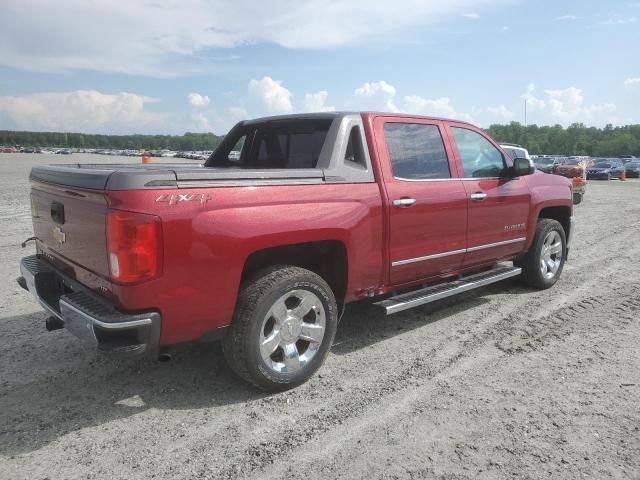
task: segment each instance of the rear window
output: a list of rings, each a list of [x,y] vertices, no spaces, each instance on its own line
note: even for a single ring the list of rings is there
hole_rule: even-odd
[[[451,177],[448,160],[439,128],[435,125],[400,123],[387,123],[383,126],[391,160],[394,177],[400,179],[415,180],[446,179]]]
[[[229,133],[221,145],[212,155],[205,166],[211,167],[225,167],[249,169],[282,169],[315,168],[332,120],[309,120],[297,119],[293,121],[273,121],[262,123],[242,125],[235,128]]]

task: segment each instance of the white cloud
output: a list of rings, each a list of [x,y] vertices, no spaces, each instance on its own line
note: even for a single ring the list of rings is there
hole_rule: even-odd
[[[572,85],[563,89],[547,89],[543,91],[544,99],[534,95],[535,88],[534,84],[529,84],[521,98],[526,99],[528,111],[532,113],[529,117],[529,123],[549,124],[558,123],[566,125],[576,122],[581,122],[592,125],[603,125],[607,123],[619,123],[619,119],[613,115],[617,108],[614,103],[592,104],[586,104],[582,90]]]
[[[624,86],[628,88],[638,86],[640,87],[640,77],[635,77],[637,78],[629,78],[624,81]]]
[[[448,97],[443,97],[436,99],[428,99],[418,96],[404,96],[402,112],[420,115],[448,118],[471,122],[474,121],[470,114],[458,112],[454,109]]]
[[[257,104],[258,109],[262,112],[268,114],[278,114],[289,113],[293,111],[292,98],[292,93],[282,85],[282,81],[277,81],[268,76],[264,76],[261,80],[251,79],[248,86],[250,95]]]
[[[537,98],[533,93],[536,87],[533,83],[527,85],[525,92],[521,97],[523,99],[527,101],[527,107],[530,111],[534,111],[544,109],[546,105],[544,100]]]
[[[306,112],[321,112],[334,111],[335,107],[326,105],[326,101],[328,97],[328,92],[323,90],[315,93],[308,93],[304,95],[303,110]]]
[[[481,18],[479,17],[481,16],[477,13],[473,12],[469,13],[463,13],[462,16],[466,18],[475,19]]]
[[[509,31],[510,29],[510,27],[505,25],[506,26],[502,26],[501,30],[504,31]]]
[[[397,0],[391,4],[388,0],[351,1],[337,0],[276,0],[269,2],[257,2],[253,0],[156,0],[148,2],[57,0],[2,0],[2,13],[0,17],[0,64],[24,70],[54,72],[89,69],[98,71],[170,77],[215,68],[219,71],[235,60],[224,55],[207,56],[201,54],[208,49],[237,47],[257,43],[271,43],[288,48],[324,48],[364,42],[383,37],[397,38],[411,29],[435,24],[447,17],[506,2],[506,0]]]
[[[396,92],[396,88],[382,80],[377,82],[367,82],[355,90],[355,96],[357,105],[364,110],[379,110],[387,112],[398,112],[399,110],[393,102]]]
[[[555,20],[562,21],[570,21],[577,20],[578,17],[574,15],[563,15],[555,18]]]
[[[400,107],[396,103],[396,88],[392,85],[382,80],[375,82],[368,82],[356,89],[354,95],[356,108],[362,109],[395,113],[405,113],[428,116],[443,117],[468,121],[472,121],[472,116],[466,113],[458,112],[452,107],[449,97],[443,97],[435,99],[429,99],[415,95],[410,95],[402,97],[402,103]]]
[[[207,132],[213,132],[214,130],[209,120],[205,114],[201,112],[198,112],[191,115],[191,123],[190,128],[187,129],[190,131],[194,131],[198,133]]]
[[[132,93],[105,94],[94,90],[79,90],[65,93],[42,93],[20,96],[0,96],[0,113],[5,115],[16,129],[31,130],[68,131],[91,133],[96,132],[123,133],[160,133],[166,130],[167,114],[145,111],[145,105],[156,100]]]
[[[637,21],[637,17],[622,17],[615,14],[611,14],[605,21],[601,22],[604,25],[624,25],[634,23]]]
[[[190,93],[187,98],[188,98],[188,102],[191,106],[198,107],[204,107],[210,104],[210,100],[208,96],[204,96],[198,93]]]
[[[497,121],[502,122],[508,122],[514,119],[515,115],[514,112],[507,108],[505,105],[502,104],[497,106],[489,106],[485,109],[491,117]]]

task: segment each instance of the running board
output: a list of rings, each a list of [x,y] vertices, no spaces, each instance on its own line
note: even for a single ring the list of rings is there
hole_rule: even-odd
[[[395,296],[373,304],[384,309],[388,315],[436,301],[451,296],[517,276],[521,274],[521,268],[517,267],[512,267],[500,266],[491,270],[479,273],[453,281],[428,287],[418,290]]]

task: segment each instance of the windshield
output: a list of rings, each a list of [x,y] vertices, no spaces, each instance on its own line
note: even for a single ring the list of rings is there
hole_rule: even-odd
[[[578,165],[582,163],[582,161],[578,159],[568,159],[565,163],[565,164],[570,165]]]
[[[596,168],[611,168],[611,163],[607,162],[598,162],[593,166]]]
[[[554,163],[554,160],[550,158],[539,158],[534,161],[534,163],[541,165],[550,165]]]

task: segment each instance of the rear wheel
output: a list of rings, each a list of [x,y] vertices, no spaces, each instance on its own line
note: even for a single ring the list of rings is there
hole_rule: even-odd
[[[273,391],[288,389],[304,382],[321,366],[331,347],[337,327],[337,306],[332,290],[322,278],[309,270],[290,266],[277,266],[262,271],[245,283],[241,290],[230,331],[223,343],[224,354],[231,368],[243,379],[262,389]]]
[[[566,237],[563,227],[558,221],[551,219],[539,219],[533,242],[528,252],[519,260],[514,263],[522,268],[522,281],[528,285],[541,289],[549,288],[555,284],[562,272],[566,256]]]
[[[576,205],[580,204],[581,203],[583,198],[583,194],[578,192],[574,192],[576,193],[573,193],[573,204]]]

